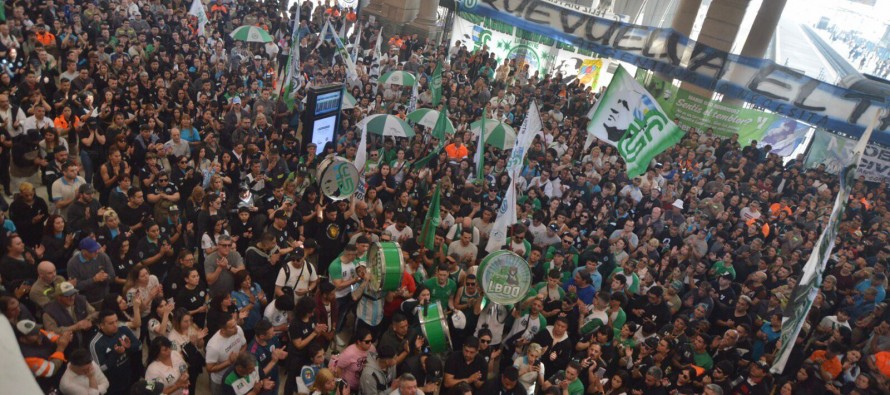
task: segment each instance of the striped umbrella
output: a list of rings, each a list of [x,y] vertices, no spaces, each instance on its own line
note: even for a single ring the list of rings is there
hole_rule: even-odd
[[[383,75],[378,79],[378,83],[383,84],[388,84],[406,86],[412,86],[415,84],[416,80],[415,76],[408,72],[404,71],[393,71]]]
[[[422,108],[408,114],[406,117],[416,123],[429,128],[435,128],[440,113],[439,111],[427,108]],[[451,121],[446,118],[445,134],[454,134],[455,130]]]
[[[382,136],[403,137],[411,137],[415,136],[414,130],[408,123],[394,115],[382,114],[376,114],[364,118],[359,124],[360,127],[365,127],[368,132]]]
[[[507,124],[493,119],[485,119],[485,130],[484,139],[485,143],[502,149],[509,149],[513,147],[516,136],[515,130]],[[471,130],[477,137],[482,125],[482,120],[471,123]]]
[[[273,39],[266,30],[256,26],[245,25],[237,28],[230,33],[231,38],[238,41],[262,43],[272,42]]]

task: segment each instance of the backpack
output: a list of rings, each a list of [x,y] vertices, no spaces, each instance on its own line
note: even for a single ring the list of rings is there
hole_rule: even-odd
[[[300,278],[307,267],[309,268],[309,272],[310,278],[314,273],[314,269],[312,264],[308,262],[304,262],[304,264],[297,276],[297,284]],[[289,262],[285,262],[282,267],[285,273],[285,277],[284,284],[288,283],[290,278],[291,270]],[[289,292],[296,296],[294,288],[286,285],[282,287],[282,292],[286,294]]]

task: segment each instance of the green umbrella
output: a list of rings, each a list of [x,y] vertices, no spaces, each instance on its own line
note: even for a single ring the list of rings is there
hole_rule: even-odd
[[[485,143],[502,149],[509,149],[513,148],[514,143],[516,136],[515,130],[507,124],[493,119],[485,119],[485,132],[484,139]],[[471,123],[471,130],[477,137],[482,125],[482,120]]]
[[[378,79],[378,83],[383,84],[387,84],[407,86],[412,86],[416,83],[416,78],[411,73],[404,71],[393,71],[383,75]]]
[[[437,110],[426,108],[422,108],[408,114],[406,117],[416,123],[429,128],[435,128],[440,112]],[[446,118],[445,134],[454,134],[455,131],[452,122]]]
[[[382,136],[403,137],[411,137],[415,136],[414,130],[408,123],[393,115],[381,114],[376,114],[364,118],[359,124],[360,127],[365,127],[368,132]]]
[[[262,43],[272,42],[273,39],[266,30],[256,26],[246,25],[234,29],[230,34],[230,37],[235,40],[240,41]]]

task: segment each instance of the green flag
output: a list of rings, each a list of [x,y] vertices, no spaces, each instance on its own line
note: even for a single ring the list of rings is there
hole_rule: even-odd
[[[442,86],[442,69],[443,67],[441,62],[439,62],[436,67],[431,77],[430,84],[431,95],[432,105],[435,109],[440,103],[442,98],[443,91]]]
[[[441,221],[440,204],[440,184],[437,183],[422,229],[417,242],[431,251],[434,247],[434,243],[436,231]]]
[[[475,161],[477,166],[476,173],[476,180],[480,181],[484,180],[484,138],[486,129],[487,107],[483,112],[479,137],[476,149],[476,154]]]
[[[438,155],[440,151],[444,148],[445,144],[445,140],[441,140],[438,146],[431,152],[427,155],[417,160],[411,164],[411,168],[415,170],[425,167],[430,161]]]
[[[628,176],[632,178],[644,174],[653,158],[681,140],[685,132],[671,121],[656,101],[626,70],[619,66],[608,88],[597,105],[591,112],[590,121],[588,125],[588,143],[584,146],[588,148],[594,137],[615,147],[626,163]]]
[[[432,131],[432,136],[436,138],[441,141],[445,140],[446,130],[448,125],[447,114],[447,105],[440,111],[435,125]]]

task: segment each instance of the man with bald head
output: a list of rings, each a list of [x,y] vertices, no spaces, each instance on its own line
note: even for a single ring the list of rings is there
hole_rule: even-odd
[[[51,290],[55,288],[58,284],[66,280],[63,277],[57,274],[55,265],[51,262],[47,261],[41,261],[37,267],[38,277],[36,281],[32,286],[29,296],[33,302],[42,308],[48,303],[52,301],[51,294]],[[71,280],[72,283],[77,280]]]

